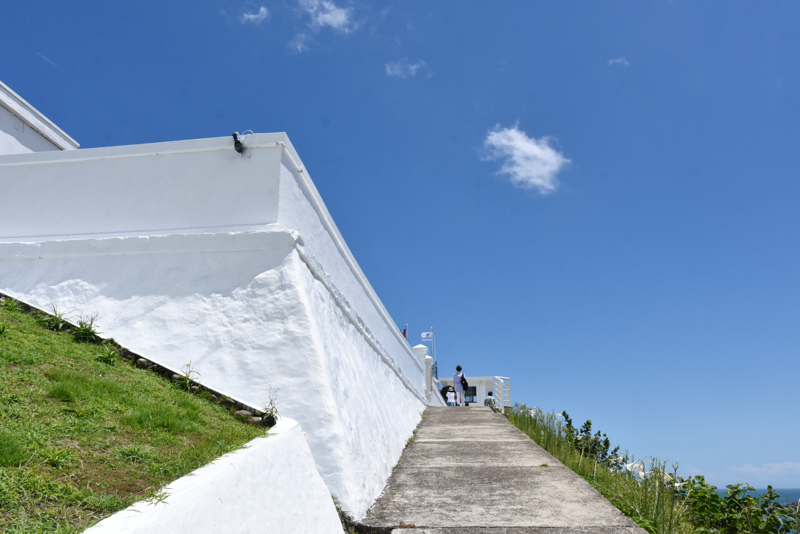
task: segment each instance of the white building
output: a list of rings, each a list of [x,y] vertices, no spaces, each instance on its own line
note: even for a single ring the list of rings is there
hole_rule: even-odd
[[[465,393],[465,402],[472,406],[484,406],[484,402],[490,392],[502,407],[511,407],[510,386],[510,377],[490,376],[474,377],[466,376],[469,387]],[[444,377],[439,379],[442,387],[453,386],[453,377]]]
[[[178,374],[188,364],[200,375],[198,382],[254,408],[263,408],[276,387],[280,414],[299,422],[321,479],[347,512],[359,520],[381,492],[427,404],[445,405],[430,379],[430,358],[417,354],[407,342],[361,270],[335,224],[294,147],[284,133],[250,134],[239,153],[230,136],[142,145],[73,150],[79,145],[4,85],[2,89],[0,139],[0,186],[4,207],[0,215],[0,292],[45,310],[53,306],[75,317],[97,317],[98,330],[136,353]]]
[[[73,150],[78,148],[79,144],[0,80],[0,155],[15,154],[60,150]]]

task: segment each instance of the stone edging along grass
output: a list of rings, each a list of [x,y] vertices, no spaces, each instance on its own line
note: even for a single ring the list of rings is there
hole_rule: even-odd
[[[193,375],[194,372],[189,365],[184,372],[180,374],[129,349],[119,344],[112,338],[103,338],[97,335],[94,343],[114,347],[121,358],[127,360],[138,367],[149,370],[173,382],[179,382],[186,387],[187,391],[200,394],[207,391],[209,401],[218,403],[227,409],[235,409],[237,416],[245,418],[249,416],[253,419],[244,421],[261,426],[272,427],[276,422],[274,416],[269,417],[266,410],[260,410],[237,400],[233,399],[214,389],[197,382]],[[44,316],[57,317],[50,313],[40,309],[0,292],[0,303],[11,301],[22,310],[34,316]],[[71,332],[79,327],[65,318],[66,325],[62,331]],[[249,412],[246,414],[240,412]]]

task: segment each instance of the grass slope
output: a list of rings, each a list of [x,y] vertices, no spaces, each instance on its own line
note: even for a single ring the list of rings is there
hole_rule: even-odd
[[[191,394],[150,371],[136,368],[117,356],[110,358],[100,345],[76,342],[70,333],[46,330],[40,320],[6,301],[0,308],[0,532],[11,533],[47,532],[78,533],[105,517],[143,499],[160,500],[159,488],[264,433],[265,429],[239,422],[223,407],[209,401],[209,393]]]
[[[505,412],[509,420],[538,444],[587,481],[623,513],[651,534],[795,534],[800,532],[800,506],[779,506],[779,495],[770,488],[767,494],[755,498],[746,494],[754,489],[748,485],[728,485],[724,498],[717,493],[717,488],[706,483],[702,476],[684,478],[677,476],[677,464],[668,469],[666,463],[655,459],[632,461],[627,455],[617,456],[617,449],[609,452],[610,443],[601,432],[591,435],[591,421],[587,421],[580,430],[574,428],[566,412],[545,414],[539,409],[530,409],[522,403]]]

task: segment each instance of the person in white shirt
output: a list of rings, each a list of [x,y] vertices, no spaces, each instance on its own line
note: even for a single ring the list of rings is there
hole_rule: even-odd
[[[456,394],[454,390],[450,389],[446,392],[447,406],[456,406]]]
[[[456,372],[453,378],[453,385],[455,389],[457,396],[457,403],[460,407],[465,405],[465,392],[462,383],[462,377],[466,378],[462,370],[462,368],[459,364],[456,368]]]

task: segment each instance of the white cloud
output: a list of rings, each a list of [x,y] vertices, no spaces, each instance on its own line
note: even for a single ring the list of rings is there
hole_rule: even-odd
[[[628,61],[625,57],[618,57],[620,58],[616,58],[608,60],[608,65],[611,66],[616,65],[620,65],[626,67],[630,65]]]
[[[356,28],[356,24],[352,20],[352,10],[349,8],[341,8],[337,6],[330,0],[300,0],[300,6],[311,18],[311,28],[317,30],[325,27],[329,27],[340,32],[347,33]]]
[[[530,137],[516,125],[510,128],[502,128],[498,125],[488,132],[484,145],[486,152],[484,159],[494,161],[502,159],[503,163],[497,174],[507,174],[514,186],[524,189],[532,189],[543,195],[551,193],[558,187],[557,173],[571,161],[566,158],[559,152],[550,146],[550,138],[546,137],[538,139]]]
[[[305,33],[298,33],[288,44],[289,47],[298,53],[301,53],[309,49],[308,42],[310,41],[310,37]]]
[[[385,64],[385,71],[388,76],[403,78],[407,78],[415,76],[420,70],[429,71],[426,63],[423,59],[414,64],[410,64],[406,58],[405,60]]]
[[[768,485],[772,485],[778,487],[795,486],[800,478],[800,462],[781,462],[777,463],[767,463],[759,465],[746,464],[739,466],[731,466],[726,469],[729,477],[741,482],[750,484],[757,487],[764,487]]]
[[[267,18],[269,14],[267,8],[262,5],[257,12],[253,13],[243,13],[240,18],[240,22],[244,24],[249,23],[260,24]]]

